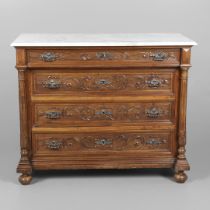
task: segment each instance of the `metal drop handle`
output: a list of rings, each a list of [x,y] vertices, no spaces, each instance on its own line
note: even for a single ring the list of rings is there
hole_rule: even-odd
[[[95,141],[96,146],[97,145],[101,145],[103,146],[107,145],[111,145],[112,143],[112,141],[108,139],[103,138],[105,139],[100,139]]]
[[[45,62],[51,62],[56,61],[56,60],[58,57],[55,53],[51,52],[44,52],[46,53],[42,53],[40,56],[40,59]]]
[[[58,140],[51,140],[46,143],[48,148],[52,150],[56,150],[60,149],[63,145],[63,142]]]
[[[154,107],[155,108],[147,109],[146,112],[147,117],[152,118],[158,118],[160,116],[161,112],[160,110]]]
[[[51,119],[57,119],[61,118],[62,112],[60,111],[48,111],[45,113],[46,117],[46,118]]]
[[[156,52],[158,53],[151,54],[150,57],[152,57],[154,61],[163,61],[168,58],[168,55],[166,53],[162,52]]]
[[[101,110],[96,112],[97,115],[112,115],[112,112],[108,110],[104,109]]]
[[[112,55],[110,52],[97,52],[96,54],[96,58],[102,60],[111,60],[113,56]]]
[[[150,138],[152,139],[148,139],[145,143],[148,145],[156,145],[165,144],[168,142],[164,139],[160,139]]]
[[[106,79],[101,79],[97,81],[96,84],[101,85],[107,85],[111,84],[111,81],[110,81]]]
[[[149,85],[147,86],[151,88],[156,88],[160,87],[161,83],[161,80],[160,80],[156,78],[151,78],[153,79],[147,81],[145,82]]]
[[[42,81],[42,85],[44,88],[53,89],[57,89],[61,87],[61,83],[60,80],[56,79],[56,77],[49,76],[48,79],[49,80],[47,80],[43,82]]]

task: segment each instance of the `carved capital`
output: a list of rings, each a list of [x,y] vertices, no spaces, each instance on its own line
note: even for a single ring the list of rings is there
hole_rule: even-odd
[[[25,72],[27,70],[27,66],[23,65],[16,65],[15,68],[20,72]]]
[[[23,48],[16,48],[16,67],[18,70],[21,69],[25,69],[26,67],[26,58],[27,60],[26,55],[26,50]]]
[[[192,65],[186,64],[182,64],[184,65],[180,65],[180,69],[183,71],[188,71],[191,66]]]
[[[185,47],[187,48],[182,48],[181,51],[181,66],[182,66],[186,65],[191,66],[190,63],[191,49],[190,47]]]

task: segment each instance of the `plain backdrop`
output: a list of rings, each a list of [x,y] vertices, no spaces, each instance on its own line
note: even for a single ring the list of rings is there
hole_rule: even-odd
[[[0,137],[0,209],[9,210],[42,209],[46,210],[69,209],[107,210],[118,209],[124,210],[147,209],[175,210],[176,209],[195,210],[199,209],[210,210],[210,157],[209,153],[210,149],[210,43],[210,0],[104,0],[0,0]],[[199,43],[192,50],[192,66],[190,73],[188,88],[187,135],[187,156],[191,166],[188,181],[182,185],[174,183],[168,175],[164,176],[161,172],[126,171],[118,172],[86,172],[62,173],[50,175],[39,175],[34,178],[33,184],[26,186],[21,186],[17,180],[18,176],[15,172],[16,166],[19,159],[19,132],[17,72],[15,68],[15,50],[8,45],[22,32],[47,33],[76,33],[119,33],[152,32],[175,32],[184,34]]]

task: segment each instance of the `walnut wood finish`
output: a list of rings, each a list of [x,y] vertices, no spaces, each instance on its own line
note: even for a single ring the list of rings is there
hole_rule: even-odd
[[[127,125],[156,123],[160,124],[161,123],[175,123],[175,104],[172,102],[143,102],[139,103],[89,103],[59,104],[35,104],[32,113],[32,121],[34,126],[39,127],[70,126],[68,127],[77,126],[107,126],[127,124]]]
[[[175,166],[175,172],[176,170],[175,178],[177,182],[182,183],[186,181],[187,177],[187,175],[183,172],[186,170],[190,170],[190,167],[185,155],[186,135],[186,116],[187,96],[187,87],[188,71],[191,66],[190,63],[190,55],[191,49],[189,48],[182,48],[182,56],[180,70],[180,84],[179,105],[179,109],[178,138],[178,153],[177,160]]]
[[[32,91],[31,95],[67,95],[65,94],[77,96],[79,95],[83,96],[100,95],[100,96],[105,95],[109,96],[114,95],[116,96],[120,94],[127,95],[152,95],[156,94],[169,95],[173,95],[175,90],[175,84],[178,78],[176,68],[172,69],[164,69],[159,68],[155,69],[136,69],[138,70],[128,69],[124,70],[120,69],[109,70],[109,71],[103,69],[99,70],[88,70],[88,75],[86,70],[81,69],[79,70],[74,70],[70,69],[66,70],[61,69],[57,70],[38,70],[32,71],[31,77]]]
[[[110,157],[117,152],[122,152],[126,153],[129,152],[144,153],[149,151],[161,154],[169,154],[173,155],[175,151],[174,151],[173,145],[175,144],[174,139],[174,133],[166,131],[138,132],[138,133],[130,131],[131,132],[127,132],[97,133],[88,133],[58,134],[34,134],[32,138],[33,146],[33,155],[34,157],[42,155],[47,156],[51,155],[55,156],[59,155],[64,156],[85,155],[83,154],[91,155],[91,152],[94,152],[94,155],[102,156],[101,152],[106,154],[108,152]]]
[[[25,58],[26,58],[24,49],[17,49],[17,67],[18,71],[19,89],[19,100],[20,120],[20,138],[21,154],[21,158],[17,168],[17,172],[22,174],[19,178],[19,180],[23,185],[28,184],[31,182],[32,176],[31,178],[32,169],[30,161],[31,149],[31,144],[30,146],[31,141],[29,136],[29,128],[27,123],[28,119],[28,109],[27,92],[27,78],[26,65],[25,67],[26,62]]]
[[[190,169],[185,155],[186,133],[187,74],[190,66],[190,47],[172,47],[56,47],[17,47],[17,67],[19,78],[20,124],[20,134],[21,157],[16,171],[22,174],[18,180],[23,184],[29,184],[32,179],[32,170],[71,169],[130,168],[174,168],[176,181],[182,183],[188,179],[184,171]]]
[[[103,67],[107,66],[107,67],[136,66],[136,67],[143,66],[179,66],[180,62],[180,49],[176,48],[170,48],[166,49],[160,48],[155,49],[149,48],[119,48],[121,47],[111,48],[107,47],[99,48],[94,47],[92,48],[83,49],[77,48],[71,48],[71,50],[65,49],[31,49],[27,50],[27,58],[29,67]]]

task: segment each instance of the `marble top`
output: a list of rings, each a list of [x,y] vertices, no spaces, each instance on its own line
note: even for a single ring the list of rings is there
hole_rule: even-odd
[[[124,33],[118,34],[38,34],[20,34],[17,38],[11,45],[15,47],[28,46],[36,47],[43,46],[84,46],[183,46],[181,45],[189,46],[198,45],[194,41],[186,37],[181,34],[173,33],[144,33],[122,34]]]

